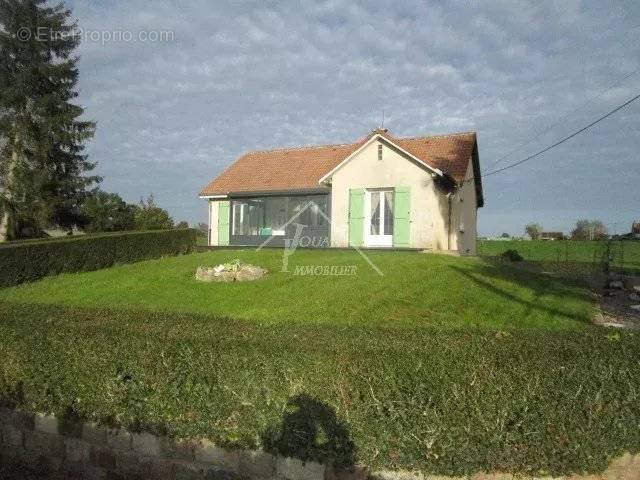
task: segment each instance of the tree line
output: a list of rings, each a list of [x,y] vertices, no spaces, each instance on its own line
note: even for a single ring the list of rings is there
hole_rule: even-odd
[[[128,204],[119,195],[102,191],[97,186],[103,179],[92,173],[96,165],[90,161],[85,153],[85,144],[94,136],[96,124],[84,117],[84,109],[77,104],[78,58],[74,53],[80,41],[76,22],[71,19],[71,11],[61,3],[50,7],[45,0],[0,0],[0,241],[42,236],[48,227],[71,231],[76,228],[91,232],[142,229],[158,229],[173,228],[174,222],[166,211],[157,206],[152,195],[136,204]],[[186,221],[177,226],[186,227]]]
[[[588,220],[584,219],[577,222],[569,237],[567,237],[561,232],[555,232],[556,236],[561,237],[554,239],[562,240],[560,239],[570,238],[573,240],[602,240],[608,238],[608,232],[606,227],[602,221],[598,220]],[[536,223],[531,223],[525,226],[525,233],[533,240],[541,239],[545,233],[542,226]]]

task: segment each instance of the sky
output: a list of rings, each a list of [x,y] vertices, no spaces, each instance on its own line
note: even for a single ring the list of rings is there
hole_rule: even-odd
[[[640,2],[526,1],[390,1],[360,2],[351,0],[234,2],[146,0],[67,0],[81,32],[79,98],[87,118],[97,122],[96,134],[86,150],[104,179],[101,187],[133,202],[150,193],[178,221],[205,222],[206,202],[197,197],[201,188],[245,151],[288,146],[354,142],[380,125],[384,110],[384,125],[396,137],[477,131],[482,173],[513,163],[556,142],[640,93],[640,26]],[[521,166],[483,178],[486,206],[479,211],[479,235],[523,234],[525,223],[538,222],[547,230],[569,230],[578,218],[602,219],[612,232],[628,232],[633,219],[640,219],[640,104],[639,100],[579,136]]]

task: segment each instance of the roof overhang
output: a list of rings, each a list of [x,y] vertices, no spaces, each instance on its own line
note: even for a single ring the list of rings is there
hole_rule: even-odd
[[[223,195],[200,195],[199,198],[204,199],[220,199],[243,198],[274,196],[296,196],[329,194],[332,190],[328,187],[324,186],[318,186],[320,187],[291,189],[265,190],[241,191],[230,192]]]
[[[382,135],[378,133],[374,134],[365,143],[348,156],[329,172],[322,177],[319,181],[320,185],[330,180],[333,175],[347,163],[360,153],[366,148],[374,142],[379,141],[396,150],[426,170],[438,176],[443,176],[444,174],[440,169],[434,168]]]
[[[297,196],[312,195],[329,194],[332,190],[327,187],[315,187],[313,188],[283,189],[277,190],[266,190],[258,191],[260,190],[250,191],[230,192],[228,195],[229,198],[239,198],[273,196]]]
[[[202,199],[210,199],[208,200],[215,199],[222,199],[227,198],[227,195],[199,195],[199,198]]]
[[[477,140],[475,140],[471,159],[472,165],[472,169],[475,189],[476,191],[477,207],[480,208],[484,206],[484,196],[482,182],[482,177],[480,167]]]

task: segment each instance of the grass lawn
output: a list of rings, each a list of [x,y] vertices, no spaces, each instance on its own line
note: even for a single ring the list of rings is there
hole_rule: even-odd
[[[354,276],[298,276],[282,272],[282,250],[244,251],[217,251],[129,264],[92,272],[59,275],[38,282],[0,290],[0,301],[76,306],[207,314],[255,321],[261,324],[304,323],[383,325],[399,326],[418,325],[462,326],[467,325],[495,328],[518,326],[551,329],[581,328],[590,318],[592,311],[587,292],[579,287],[513,269],[503,264],[493,264],[486,260],[404,252],[371,252],[366,253],[384,274],[379,276],[355,251],[299,251],[291,258],[289,269],[292,273],[297,265],[355,265],[357,270]],[[193,278],[197,265],[215,265],[235,258],[266,267],[272,272],[262,281],[235,283],[200,283]]]
[[[521,241],[508,240],[504,241],[496,240],[481,240],[478,244],[478,254],[484,256],[497,256],[507,250],[517,250],[527,261],[564,262],[593,263],[595,258],[598,263],[606,250],[606,242],[596,241],[576,241],[572,240],[560,241],[525,240]],[[610,244],[614,266],[636,271],[640,271],[640,241],[612,241]]]
[[[640,343],[634,334],[597,328],[588,323],[593,308],[587,292],[581,287],[481,259],[394,252],[371,252],[370,257],[385,275],[379,277],[356,253],[345,251],[299,251],[290,259],[290,265],[357,265],[357,275],[350,277],[301,277],[281,272],[282,250],[254,251],[210,252],[123,265],[95,272],[62,275],[0,291],[0,398],[5,404],[182,437],[207,437],[221,445],[264,448],[282,454],[349,465],[356,461],[373,467],[414,469],[443,474],[460,474],[494,470],[546,474],[601,470],[622,451],[640,452]],[[192,279],[196,267],[238,258],[270,268],[271,274],[262,281],[239,284],[201,284]],[[307,440],[299,431],[311,428]]]

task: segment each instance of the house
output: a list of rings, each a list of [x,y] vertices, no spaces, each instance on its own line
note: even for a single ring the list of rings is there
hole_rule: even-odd
[[[377,129],[355,143],[248,152],[240,157],[202,190],[199,196],[209,202],[209,245],[256,246],[268,242],[268,246],[282,246],[303,231],[299,246],[401,248],[412,248],[451,251],[467,254],[476,254],[477,209],[484,205],[476,134],[472,132],[412,138],[396,138],[385,129]]]
[[[636,222],[633,222],[632,224],[632,228],[631,233],[633,238],[638,239],[640,239],[640,221]]]
[[[561,240],[565,239],[565,236],[563,232],[543,232],[540,232],[539,240]]]

